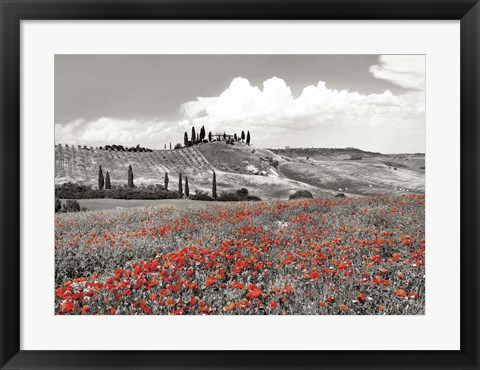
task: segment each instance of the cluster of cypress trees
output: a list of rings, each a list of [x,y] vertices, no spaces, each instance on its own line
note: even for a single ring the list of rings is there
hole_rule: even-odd
[[[99,166],[98,183],[98,188],[101,190],[105,189],[110,191],[111,187],[111,181],[109,171],[107,171],[105,176],[104,178],[103,173],[101,165]],[[133,189],[134,185],[133,179],[134,179],[132,166],[130,165],[129,164],[128,172],[127,177],[128,175],[128,187]]]
[[[111,186],[110,175],[108,171],[106,173],[105,178],[104,178],[101,165],[100,167],[99,165],[98,185],[98,188],[102,190],[105,188],[106,189],[111,189]]]
[[[203,142],[206,136],[206,132],[204,126],[201,127],[200,133],[196,133],[195,127],[192,125],[191,136],[189,141],[188,133],[185,130],[184,137],[184,145],[185,147],[197,144]],[[251,140],[249,131],[247,131],[247,135],[245,135],[245,131],[244,133],[243,129],[241,135],[234,134],[234,141],[245,141],[249,146]],[[212,134],[210,131],[208,134],[208,141],[212,141]],[[226,135],[224,132],[224,139],[226,139]]]
[[[103,167],[99,166],[98,185],[99,190],[107,189],[111,189],[111,182],[108,170],[104,178],[102,168]],[[190,195],[188,179],[185,175],[185,189],[183,187],[182,173],[180,171],[179,175],[178,190],[181,195],[183,194],[185,190],[185,194],[187,197]],[[127,179],[127,185],[129,189],[134,188],[134,180],[133,169],[130,164],[128,168]],[[212,196],[213,198],[217,198],[216,179],[216,173],[213,171]],[[164,181],[164,186],[165,190],[168,190],[169,176],[167,172],[165,172]]]
[[[184,133],[184,146],[196,145],[204,140],[206,136],[206,132],[204,126],[202,126],[199,133],[196,133],[195,127],[192,127],[191,136],[191,140],[189,140],[187,132]],[[209,134],[209,140],[211,140],[211,131]]]

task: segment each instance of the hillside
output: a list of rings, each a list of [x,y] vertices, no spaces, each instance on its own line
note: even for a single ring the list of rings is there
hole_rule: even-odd
[[[180,172],[189,178],[190,188],[192,193],[196,190],[211,191],[212,177],[213,170],[217,173],[217,187],[219,193],[245,187],[253,194],[265,199],[286,198],[296,190],[306,189],[318,196],[331,196],[339,192],[352,195],[397,194],[409,191],[423,193],[425,188],[425,156],[420,154],[387,155],[361,151],[357,149],[320,149],[268,150],[236,142],[234,146],[222,142],[213,142],[192,147],[173,150],[155,150],[151,152],[132,152],[114,151],[55,145],[55,184],[69,181],[97,186],[98,166],[101,165],[104,173],[109,170],[112,184],[117,185],[127,184],[127,167],[132,164],[135,185],[163,184],[164,173],[169,172],[170,182],[169,188],[176,189],[178,185],[178,176]]]
[[[254,164],[263,163],[258,154],[247,158],[246,153],[255,150],[243,144],[234,146],[228,145],[222,142],[216,142],[198,146],[173,150],[158,150],[136,153],[103,150],[69,146],[55,145],[55,184],[60,184],[68,181],[96,186],[98,175],[98,166],[102,166],[103,172],[109,171],[112,185],[122,185],[127,183],[127,166],[132,165],[135,185],[163,184],[165,171],[169,173],[169,189],[176,189],[178,185],[178,176],[180,172],[189,178],[190,191],[201,190],[211,192],[213,170],[217,172],[217,186],[218,192],[234,190],[244,187],[249,189],[252,194],[259,196],[263,199],[274,198],[284,198],[294,191],[301,189],[306,189],[320,196],[324,193],[314,186],[286,178],[281,178],[271,172],[269,176],[251,176],[252,172],[247,171],[248,164],[241,162],[250,158]],[[239,163],[237,171],[233,165]],[[261,153],[265,150],[260,149],[257,153]],[[263,165],[262,169],[268,168]],[[208,161],[203,153],[207,155]]]

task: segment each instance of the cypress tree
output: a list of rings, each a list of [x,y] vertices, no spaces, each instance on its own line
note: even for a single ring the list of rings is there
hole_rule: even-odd
[[[184,146],[188,146],[188,135],[186,131],[184,134]]]
[[[248,146],[250,143],[250,134],[248,130],[247,135],[247,137],[246,142]]]
[[[213,173],[213,178],[212,193],[212,197],[216,199],[217,198],[217,194],[216,179],[216,175],[214,171]]]
[[[172,148],[171,142],[170,141],[170,151]]]
[[[101,190],[103,190],[104,186],[104,179],[102,170],[101,166],[99,166],[98,183],[98,188]]]
[[[242,141],[245,140],[245,134],[243,130],[242,129],[241,138]]]
[[[192,131],[191,136],[192,144],[193,144],[197,143],[195,142],[197,137],[195,132],[195,128],[196,127],[192,126]]]
[[[189,194],[189,189],[188,178],[186,175],[185,180],[185,194],[188,198]]]
[[[128,170],[128,180],[127,185],[129,189],[132,189],[134,186],[134,179],[133,170],[131,165],[129,165]]]
[[[205,130],[204,126],[202,126],[200,134],[200,138],[202,142],[203,141],[205,137]]]
[[[212,141],[212,134],[210,131],[208,137],[209,141]]]
[[[237,141],[237,135],[238,134],[234,133],[234,141]]]
[[[169,180],[168,174],[169,173],[165,172],[164,181],[164,186],[165,190],[168,190],[168,186]]]
[[[225,130],[223,134],[223,139],[226,140],[226,135]]]
[[[182,181],[182,174],[180,171],[179,177],[179,181],[178,186],[179,195],[181,198],[183,194]]]
[[[105,189],[111,189],[111,182],[109,172],[107,171],[105,179]]]

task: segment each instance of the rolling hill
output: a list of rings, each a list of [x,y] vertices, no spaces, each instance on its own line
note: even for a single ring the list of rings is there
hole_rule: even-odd
[[[190,187],[192,194],[196,189],[210,192],[213,170],[217,175],[217,187],[219,193],[245,187],[253,194],[265,199],[285,198],[294,191],[302,189],[308,190],[318,196],[331,196],[339,192],[355,195],[374,194],[398,194],[409,191],[423,193],[425,188],[425,160],[423,155],[390,155],[341,149],[308,149],[291,151],[262,149],[236,142],[234,146],[221,142],[213,142],[192,147],[173,150],[155,150],[151,152],[127,152],[58,145],[55,146],[55,184],[71,181],[96,186],[99,164],[104,172],[109,171],[113,185],[125,184],[127,180],[127,167],[132,164],[136,185],[162,184],[165,172],[169,173],[171,189],[177,189],[179,172],[189,178]]]

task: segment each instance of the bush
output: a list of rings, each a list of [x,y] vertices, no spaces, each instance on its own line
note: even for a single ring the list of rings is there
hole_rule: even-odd
[[[248,194],[248,190],[244,188],[242,188],[233,193],[224,192],[220,194],[220,196],[215,200],[220,201],[228,201],[232,202],[241,201],[261,201],[261,198],[251,195]]]
[[[249,189],[243,188],[240,189],[235,192],[240,196],[243,197],[245,197],[249,195],[248,190]]]
[[[56,198],[55,201],[55,213],[56,213],[60,212],[62,207],[62,203],[61,203],[60,199]]]
[[[347,196],[343,193],[338,193],[334,196],[337,198],[342,198]]]
[[[309,199],[314,197],[312,193],[306,190],[299,190],[294,193],[290,195],[289,199],[291,200],[296,199]]]
[[[212,201],[213,199],[205,192],[198,190],[197,190],[194,192],[196,193],[189,196],[189,199],[194,200]]]
[[[144,187],[136,187],[131,189],[127,187],[118,187],[104,190],[98,189],[93,189],[84,185],[80,185],[71,183],[65,183],[55,187],[55,194],[56,198],[67,199],[101,199],[105,198],[114,199],[175,199],[179,198],[179,192],[166,190],[160,185],[151,185]]]
[[[142,188],[135,188],[131,189],[127,188],[119,188],[112,190],[105,192],[105,198],[116,199],[178,199],[180,194],[176,191],[170,191],[162,189],[157,188],[153,190],[150,190]]]
[[[82,208],[81,208],[79,203],[75,200],[67,200],[63,205],[62,213],[63,212],[78,212],[82,211]],[[83,210],[87,210],[85,209],[83,209]]]

